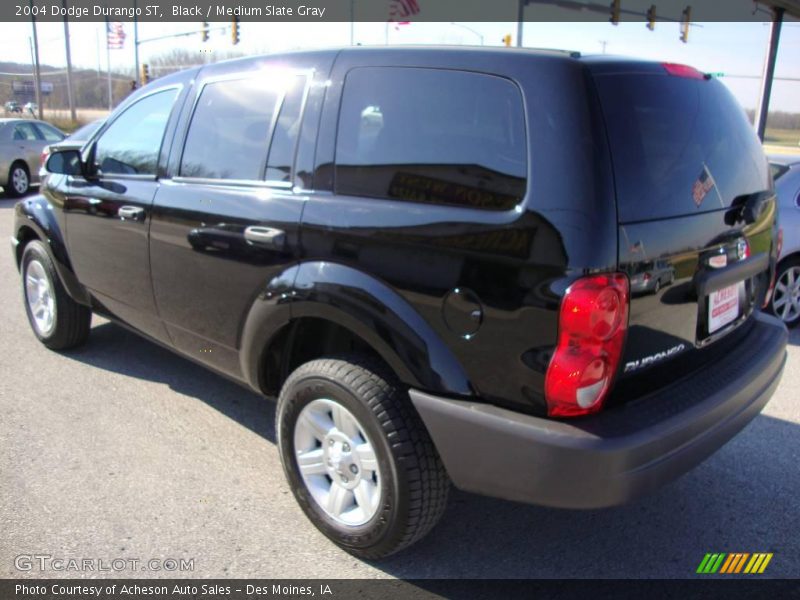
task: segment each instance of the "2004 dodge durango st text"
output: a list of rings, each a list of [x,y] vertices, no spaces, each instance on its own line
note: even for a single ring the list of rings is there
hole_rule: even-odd
[[[765,157],[745,114],[720,82],[692,68],[674,64],[531,50],[432,48],[351,48],[247,58],[197,67],[156,80],[128,97],[86,143],[54,146],[42,174],[41,194],[17,203],[12,241],[28,318],[38,340],[57,351],[86,342],[93,312],[103,315],[276,401],[276,439],[285,474],[302,510],[326,536],[354,555],[375,559],[399,551],[427,534],[444,512],[451,483],[461,489],[514,500],[568,508],[610,507],[651,491],[699,464],[757,416],[779,383],[788,335],[781,321],[760,311],[770,295],[778,250],[774,188]]]

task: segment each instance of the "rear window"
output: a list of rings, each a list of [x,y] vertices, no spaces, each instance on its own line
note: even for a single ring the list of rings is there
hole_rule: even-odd
[[[619,220],[625,222],[663,218],[730,207],[737,196],[763,191],[769,187],[767,163],[758,139],[743,110],[719,81],[654,74],[602,74],[595,77],[606,122],[616,183]]]
[[[346,77],[339,121],[336,154],[335,188],[338,193],[425,203],[453,205],[490,210],[507,210],[519,204],[525,194],[527,162],[524,113],[521,94],[515,83],[493,75],[450,70],[392,67],[353,68]]]

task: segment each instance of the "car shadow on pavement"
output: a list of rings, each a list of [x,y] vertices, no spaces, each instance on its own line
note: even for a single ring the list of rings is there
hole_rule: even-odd
[[[275,439],[274,423],[275,403],[209,370],[111,322],[93,326],[88,344],[63,355],[98,368],[132,377],[165,384],[178,393],[201,400],[218,411],[273,443]]]
[[[800,527],[800,506],[797,502],[797,491],[800,487],[800,425],[762,414],[733,440],[699,467],[652,495],[620,508],[583,511],[552,509],[492,499],[453,490],[446,515],[432,533],[406,551],[382,561],[370,562],[374,567],[398,578],[625,578],[635,574],[639,577],[692,577],[706,552],[774,552],[768,576],[795,577],[800,556],[800,539],[794,534]],[[64,356],[113,372],[165,384],[177,392],[198,399],[275,444],[274,403],[110,322],[94,326],[89,344]]]

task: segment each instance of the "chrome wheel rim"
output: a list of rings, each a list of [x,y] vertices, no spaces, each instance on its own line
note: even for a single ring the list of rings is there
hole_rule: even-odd
[[[796,266],[792,266],[785,270],[778,279],[774,289],[772,302],[774,313],[778,316],[785,322],[792,322],[800,317],[800,267]]]
[[[363,427],[352,413],[339,403],[329,399],[316,399],[304,407],[298,416],[294,432],[294,446],[296,462],[304,483],[314,500],[327,515],[339,523],[350,526],[364,525],[376,514],[381,502],[381,476],[374,447]]]
[[[18,167],[13,170],[11,180],[12,178],[12,185],[14,189],[18,194],[22,194],[26,192],[29,186],[29,181],[28,176],[24,169]]]
[[[52,287],[43,265],[37,260],[33,260],[27,265],[25,281],[26,300],[37,332],[44,337],[48,336],[53,330],[55,323],[55,299]]]

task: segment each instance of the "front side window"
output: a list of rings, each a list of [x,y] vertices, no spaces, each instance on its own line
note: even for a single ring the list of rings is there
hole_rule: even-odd
[[[211,82],[204,86],[197,102],[188,131],[180,167],[180,175],[186,177],[240,180],[262,180],[273,122],[285,89],[278,80],[266,76]]]
[[[150,95],[132,105],[121,114],[98,139],[95,158],[102,174],[155,175],[160,150],[168,119],[177,93],[175,88]]]
[[[509,80],[491,75],[438,69],[369,67],[350,70],[345,81],[337,136],[335,182],[336,192],[344,194],[495,210],[507,210],[519,204],[525,194],[527,167],[526,131],[522,99],[518,87]]]

